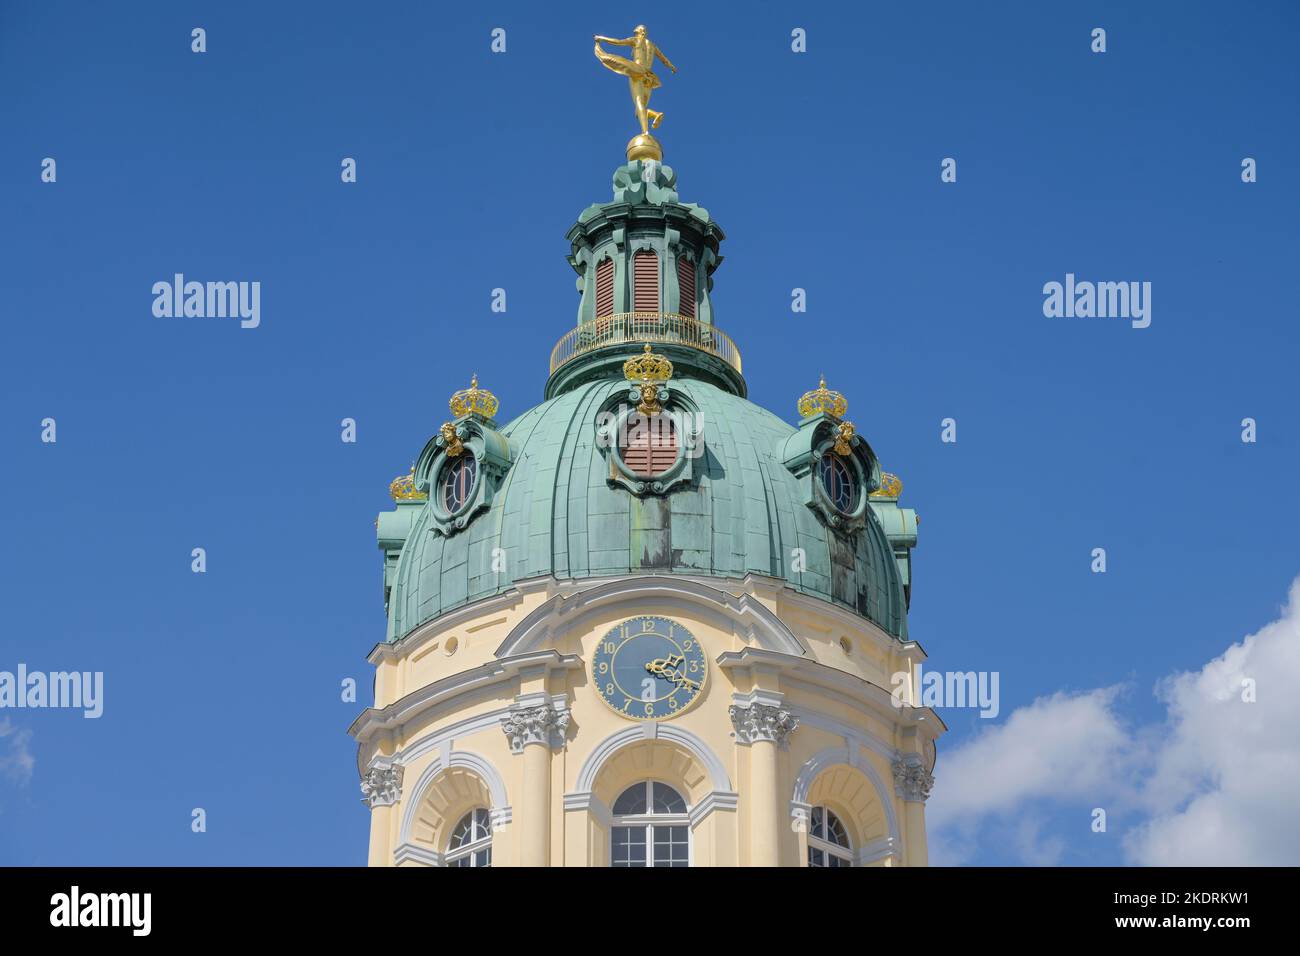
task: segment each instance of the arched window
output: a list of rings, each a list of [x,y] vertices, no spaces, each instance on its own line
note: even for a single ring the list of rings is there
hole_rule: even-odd
[[[443,470],[441,483],[442,503],[446,511],[453,515],[468,503],[474,486],[477,469],[477,462],[473,455],[467,451],[450,460]]]
[[[680,257],[676,260],[680,294],[679,314],[693,319],[696,315],[696,266],[689,258]]]
[[[448,867],[491,867],[492,845],[490,814],[486,808],[476,808],[463,816],[453,830],[448,845],[444,860]]]
[[[644,781],[633,785],[624,791],[614,803],[611,837],[611,865],[617,867],[689,867],[689,819],[685,799],[672,787],[656,781]]]
[[[650,478],[663,474],[675,464],[678,456],[678,445],[675,426],[670,415],[644,416],[638,414],[630,417],[619,452],[625,466],[639,477]]]
[[[659,261],[656,253],[649,250],[640,250],[633,256],[633,312],[659,312]]]
[[[610,316],[614,311],[614,261],[610,258],[606,257],[598,263],[596,271],[596,300],[595,317],[600,318]]]
[[[857,488],[850,466],[839,456],[828,450],[822,457],[818,467],[818,477],[831,504],[840,512],[850,514],[855,506],[857,497]]]
[[[817,806],[812,809],[808,841],[808,866],[813,867],[848,867],[852,865],[852,852],[850,840],[846,829],[838,817],[827,807]]]

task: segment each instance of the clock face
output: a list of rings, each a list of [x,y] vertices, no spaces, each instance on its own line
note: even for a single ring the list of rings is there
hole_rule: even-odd
[[[639,720],[657,720],[670,718],[684,711],[699,698],[707,677],[707,663],[702,647],[685,627],[667,618],[650,616],[630,619],[612,629],[600,642],[592,659],[592,678],[599,694],[608,705],[623,716]]]

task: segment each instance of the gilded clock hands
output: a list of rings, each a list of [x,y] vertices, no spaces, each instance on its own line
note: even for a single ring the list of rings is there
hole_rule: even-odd
[[[654,660],[645,664],[645,669],[652,674],[691,690],[697,690],[700,686],[699,682],[691,680],[676,670],[684,661],[684,655],[669,655],[668,657]]]

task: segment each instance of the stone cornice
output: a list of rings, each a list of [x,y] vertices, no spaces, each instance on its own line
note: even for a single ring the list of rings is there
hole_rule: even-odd
[[[405,862],[417,862],[429,867],[441,867],[445,865],[442,854],[412,842],[403,842],[396,847],[394,853],[394,864],[399,865]]]
[[[651,573],[594,578],[557,578],[547,575],[518,580],[507,590],[454,609],[423,623],[396,641],[376,643],[366,658],[372,664],[400,660],[420,649],[425,643],[479,618],[512,610],[527,596],[542,593],[548,599],[559,595],[570,596],[601,585],[638,578],[662,578],[694,582],[732,593],[737,590],[760,598],[785,601],[812,614],[830,618],[850,633],[866,632],[879,639],[882,646],[894,648],[910,661],[926,659],[924,650],[917,640],[900,641],[869,620],[840,605],[800,592],[783,579],[749,572],[742,577],[730,577],[673,573]]]
[[[525,669],[542,667],[548,673],[554,670],[582,670],[582,662],[577,655],[562,655],[554,650],[540,650],[487,663],[433,682],[380,709],[368,708],[355,719],[348,732],[363,747],[379,734],[396,732],[426,714],[440,704],[472,691],[512,681]]]
[[[497,654],[503,657],[521,653],[546,644],[556,635],[570,632],[585,611],[599,611],[629,601],[643,603],[647,601],[678,602],[684,610],[711,611],[725,619],[726,628],[751,641],[780,649],[788,654],[804,654],[806,650],[798,639],[767,605],[748,588],[738,595],[726,588],[722,579],[674,574],[642,574],[600,579],[578,588],[562,589],[516,624],[498,647]]]
[[[927,734],[936,737],[948,730],[933,709],[908,706],[895,707],[892,694],[887,690],[865,679],[811,659],[778,653],[759,648],[748,647],[740,651],[726,651],[716,658],[717,665],[725,671],[732,673],[774,668],[783,676],[789,675],[822,691],[828,690],[842,695],[844,702],[863,706],[890,722],[924,729]]]

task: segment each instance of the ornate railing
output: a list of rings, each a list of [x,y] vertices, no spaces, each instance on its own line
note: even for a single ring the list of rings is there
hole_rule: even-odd
[[[741,357],[735,343],[724,333],[712,325],[679,314],[650,312],[616,313],[581,324],[562,337],[553,349],[550,364],[551,374],[576,357],[604,347],[645,342],[675,344],[697,349],[722,359],[739,373],[741,369]]]

